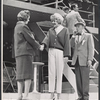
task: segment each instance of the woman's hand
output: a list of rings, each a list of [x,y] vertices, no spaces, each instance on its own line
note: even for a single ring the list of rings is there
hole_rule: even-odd
[[[40,51],[43,51],[44,49],[44,44],[40,45]]]

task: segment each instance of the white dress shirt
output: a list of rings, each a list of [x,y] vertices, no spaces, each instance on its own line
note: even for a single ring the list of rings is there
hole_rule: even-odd
[[[82,31],[81,35],[76,35],[76,38],[79,44],[81,41],[81,39],[84,32]]]
[[[75,43],[80,43],[81,41],[82,36],[84,33],[84,31],[82,31],[81,35],[78,35],[74,36],[74,35],[71,37],[75,38]]]

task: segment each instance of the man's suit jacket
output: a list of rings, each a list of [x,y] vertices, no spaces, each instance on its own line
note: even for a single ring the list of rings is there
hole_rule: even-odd
[[[73,33],[75,30],[76,29],[74,25],[76,24],[74,23],[80,22],[84,22],[84,21],[81,17],[79,13],[80,12],[77,12],[73,10],[68,14],[67,15],[65,19],[66,21],[66,28],[67,26],[69,30],[69,34],[73,34]]]
[[[25,22],[17,22],[17,23],[14,30],[14,45],[15,57],[25,55],[34,55],[34,53],[35,55],[34,50],[39,48],[40,45],[39,44],[34,38],[34,37],[28,26],[23,23]]]
[[[92,35],[92,34],[87,33],[83,33],[83,35],[82,35],[80,43],[77,43],[75,40],[76,37],[72,36],[71,41],[71,47],[72,47],[74,51],[72,59],[72,65],[75,65],[77,59],[77,57],[80,65],[81,66],[87,66],[87,61],[90,60],[92,61],[93,60],[94,52],[94,41]]]

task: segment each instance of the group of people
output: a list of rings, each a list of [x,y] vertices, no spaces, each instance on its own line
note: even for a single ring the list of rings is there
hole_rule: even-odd
[[[54,13],[54,14],[50,16],[50,19],[53,24],[53,27],[49,29],[46,36],[42,42],[41,45],[37,42],[33,34],[27,25],[29,21],[30,17],[30,12],[27,10],[23,10],[18,13],[17,17],[18,21],[15,27],[14,32],[14,45],[16,64],[16,77],[18,88],[18,100],[28,100],[28,95],[31,83],[31,81],[33,78],[32,60],[33,62],[34,60],[35,50],[39,50],[43,51],[45,48],[49,48],[48,51],[48,67],[49,85],[49,91],[51,94],[50,100],[55,100],[55,96],[54,94],[56,89],[57,96],[57,100],[61,100],[60,96],[62,89],[62,78],[64,66],[64,63],[67,63],[68,61],[69,56],[71,56],[71,47],[73,48],[73,52],[72,63],[75,67],[75,71],[77,88],[79,98],[76,100],[89,100],[89,70],[91,66],[92,68],[92,62],[94,54],[94,43],[92,35],[93,34],[85,33],[84,29],[86,25],[85,24],[84,20],[83,20],[78,12],[78,5],[74,3],[71,7],[71,11],[68,7],[63,9],[65,11],[66,15],[64,15],[64,17],[58,13]],[[22,96],[23,89],[24,83],[25,85],[24,92],[24,96]],[[70,34],[72,34],[72,36],[70,39]],[[68,13],[66,13],[66,10],[68,10]]]

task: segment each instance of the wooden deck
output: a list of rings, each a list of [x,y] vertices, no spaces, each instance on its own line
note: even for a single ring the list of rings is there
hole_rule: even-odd
[[[30,92],[32,93],[29,93],[29,100],[50,100],[50,94],[48,93],[36,93],[38,94],[34,93]],[[16,100],[17,98],[17,93],[3,93],[3,99],[1,100]],[[74,93],[72,94],[62,93],[61,98],[60,96],[61,100],[75,100],[76,98],[75,94]],[[98,97],[98,93],[90,93],[89,92],[90,96],[89,100],[99,100]]]
[[[62,89],[61,100],[73,100],[77,99],[77,95],[76,97],[74,90],[70,84],[69,82],[63,82],[62,87]],[[50,100],[50,94],[46,92],[48,91],[48,85],[49,84],[45,84],[45,89],[47,89],[46,91],[43,91],[47,93],[40,93],[41,92],[37,93],[34,93],[30,92],[29,94],[29,98],[28,96],[29,100]],[[89,96],[90,94],[89,98],[90,96],[89,100],[99,100],[99,99],[98,96],[99,98],[98,94],[99,96],[98,91],[98,86],[94,84],[93,86],[92,81],[90,81],[89,92]],[[17,98],[17,93],[3,93],[2,96],[2,100],[16,100]],[[43,87],[43,85],[40,86]]]

